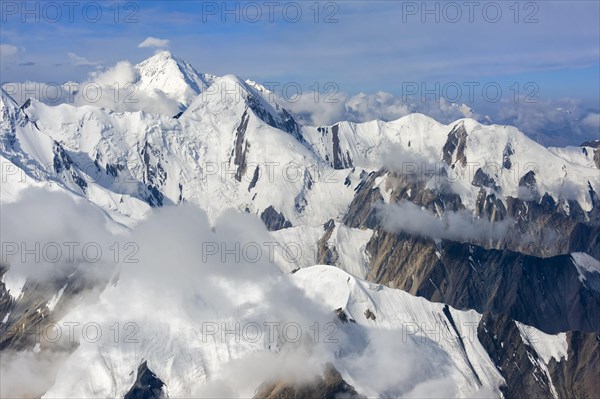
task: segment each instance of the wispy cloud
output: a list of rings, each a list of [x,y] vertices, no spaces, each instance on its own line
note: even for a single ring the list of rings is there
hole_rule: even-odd
[[[404,232],[415,235],[427,237],[445,239],[463,242],[483,242],[489,240],[495,241],[504,238],[513,220],[507,219],[492,223],[484,219],[474,219],[472,214],[466,211],[446,212],[440,219],[432,213],[410,202],[402,202],[397,204],[383,205],[378,208],[378,214],[382,221],[384,229],[393,232]]]
[[[148,37],[137,46],[140,48],[155,47],[159,48],[163,48],[168,46],[170,42],[168,39],[163,39],[152,37]]]
[[[97,66],[102,64],[102,62],[100,61],[91,61],[86,58],[87,57],[80,56],[72,52],[70,52],[67,54],[71,64],[75,65],[76,66]]]
[[[19,48],[13,45],[9,44],[0,44],[0,56],[3,57],[11,57],[15,55],[19,52]]]
[[[582,124],[596,130],[598,132],[600,132],[600,114],[598,113],[590,113],[582,120]]]

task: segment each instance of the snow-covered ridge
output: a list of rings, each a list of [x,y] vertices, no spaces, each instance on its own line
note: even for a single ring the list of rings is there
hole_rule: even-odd
[[[538,359],[530,359],[532,363],[537,365],[546,376],[550,384],[550,391],[554,398],[558,398],[552,379],[547,367],[552,358],[557,362],[564,360],[568,360],[568,346],[566,333],[560,333],[556,335],[549,335],[521,323],[515,322],[520,333],[522,339],[524,343],[534,350],[537,355]],[[541,363],[537,360],[541,360]]]
[[[88,79],[81,82],[52,83],[30,82],[8,82],[2,84],[3,89],[15,98],[20,105],[32,98],[49,105],[68,104],[78,106],[90,105],[116,111],[141,111],[159,113],[172,116],[186,108],[198,94],[212,84],[216,76],[211,74],[198,72],[190,63],[177,57],[166,51],[162,51],[136,65],[123,61],[119,62],[113,67],[91,73]]]
[[[215,276],[204,276],[223,289],[237,310],[231,315],[207,292],[199,293],[197,309],[185,307],[176,310],[167,306],[155,306],[151,316],[141,308],[128,308],[119,320],[136,324],[135,343],[115,342],[112,336],[105,336],[98,342],[82,341],[74,353],[59,370],[56,381],[45,397],[89,397],[122,396],[133,383],[138,365],[144,361],[165,384],[170,397],[200,396],[218,392],[237,397],[252,396],[262,379],[292,367],[309,375],[319,371],[319,362],[330,362],[359,393],[369,396],[418,396],[424,392],[443,392],[446,397],[498,397],[505,381],[478,339],[477,328],[482,316],[474,311],[461,311],[357,278],[335,267],[318,265],[276,278],[277,293],[289,292],[294,301],[281,298],[283,304],[275,306],[268,290],[261,290],[261,283],[236,279],[223,281]],[[64,320],[86,322],[93,313],[101,321],[132,295],[150,306],[152,293],[139,289],[140,282],[130,280],[136,276],[127,273],[117,285],[110,287],[102,294],[99,303],[79,306]],[[567,345],[564,334],[551,336],[517,322],[524,341],[536,354],[542,368],[553,358],[558,362],[567,360]],[[261,326],[265,323],[291,323],[300,327],[304,338],[292,346],[282,334],[268,346],[265,334],[257,342],[241,332],[246,324]],[[293,319],[277,319],[282,307]],[[229,335],[222,336],[224,325],[229,329]],[[211,329],[205,327],[202,322],[210,321]],[[105,322],[115,322],[114,315]],[[259,367],[257,374],[249,367]],[[84,360],[88,367],[80,368]],[[231,374],[239,377],[231,381]],[[221,386],[225,380],[232,383]],[[395,365],[392,373],[388,367]],[[242,323],[236,328],[234,322]]]
[[[161,246],[197,250],[189,233],[170,246],[163,242],[177,231],[200,226],[206,229],[230,209],[259,216],[274,231],[254,239],[299,245],[304,255],[296,263],[276,258],[274,262],[283,269],[263,280],[277,283],[265,287],[260,273],[248,285],[233,278],[210,278],[196,269],[168,271],[163,279],[151,278],[152,290],[141,284],[146,270],[132,269],[102,294],[98,303],[86,303],[71,312],[63,321],[89,321],[90,315],[111,323],[116,315],[140,327],[141,339],[134,345],[108,341],[84,342],[63,367],[48,397],[122,396],[131,385],[137,368],[144,359],[167,385],[172,396],[194,396],[212,382],[231,379],[231,364],[258,355],[259,362],[284,349],[276,344],[276,350],[262,342],[205,341],[198,320],[263,322],[290,314],[309,321],[334,322],[342,335],[336,345],[308,349],[320,355],[311,366],[330,360],[359,392],[373,396],[424,395],[427,385],[443,386],[446,395],[462,396],[484,392],[498,396],[502,378],[474,333],[482,315],[474,311],[461,311],[360,279],[368,274],[367,244],[374,231],[346,227],[342,221],[366,176],[382,168],[402,172],[405,165],[430,168],[438,163],[449,175],[450,187],[472,211],[479,192],[497,193],[500,198],[522,195],[521,181],[528,170],[536,171],[531,190],[577,201],[588,212],[594,205],[592,192],[599,193],[600,181],[590,153],[577,148],[546,149],[510,126],[482,125],[469,118],[446,125],[418,113],[389,122],[341,123],[325,127],[300,127],[289,113],[272,100],[264,86],[229,75],[218,77],[198,73],[192,66],[163,52],[138,65],[141,84],[148,93],[161,92],[186,108],[177,116],[142,110],[121,112],[96,106],[48,105],[33,99],[20,107],[5,91],[1,91],[0,156],[4,171],[1,204],[18,203],[29,188],[60,192],[101,209],[108,225],[128,232],[151,216],[150,207],[181,209],[170,205],[193,203],[207,212],[207,220],[188,220],[161,235]],[[566,359],[566,340],[560,335],[547,337],[534,348],[544,362]],[[587,255],[572,254],[583,284],[600,269]],[[210,281],[209,285],[195,291],[181,304],[167,293],[180,293],[171,278],[180,283]],[[402,369],[392,380],[372,378],[385,374],[383,368],[400,358],[409,359],[410,369]],[[3,276],[12,297],[19,297],[25,283],[10,272]],[[239,396],[251,396],[259,377],[232,387]],[[316,266],[315,243],[336,266]],[[45,306],[52,312],[65,294],[61,284]],[[376,183],[386,203],[392,200],[383,174]],[[236,305],[231,313],[218,311],[225,299]],[[177,262],[166,259],[160,267],[177,267]],[[475,182],[479,168],[488,176]]]
[[[140,91],[149,91],[160,90],[170,98],[175,100],[184,106],[188,106],[196,96],[212,84],[216,76],[199,72],[189,63],[174,56],[169,51],[161,51],[150,58],[141,62],[135,66],[139,74],[139,79],[136,83]]]
[[[564,198],[576,200],[586,212],[593,206],[589,188],[599,193],[600,185],[598,171],[583,152],[569,151],[568,157],[563,153],[558,155],[529,139],[515,128],[502,126],[485,126],[467,118],[447,126],[423,115],[413,114],[388,123],[376,121],[360,124],[342,122],[333,127],[303,127],[301,138],[294,134],[290,145],[302,154],[301,164],[319,165],[318,169],[325,170],[329,164],[336,169],[360,168],[369,171],[385,166],[392,169],[419,173],[444,165],[443,146],[454,126],[464,126],[467,137],[464,151],[465,165],[455,161],[450,169],[452,189],[460,195],[467,207],[473,208],[480,188],[473,185],[476,169],[487,171],[502,197],[520,197],[522,190],[519,183],[528,170],[535,173],[536,190],[541,194],[547,192],[557,200]],[[277,143],[286,135],[274,126],[289,127],[291,133],[297,133],[294,123],[286,125],[285,114],[276,104],[270,103],[250,86],[234,76],[226,76],[215,80],[206,91],[198,95],[179,119],[141,112],[116,113],[90,106],[76,107],[61,105],[54,107],[33,101],[24,112],[32,123],[16,128],[18,136],[38,129],[71,151],[87,155],[91,161],[103,156],[114,165],[119,159],[139,163],[140,155],[133,159],[133,151],[139,151],[150,138],[160,148],[166,140],[174,140],[186,148],[187,155],[170,152],[161,156],[171,158],[164,167],[186,168],[187,174],[175,169],[166,176],[193,176],[202,172],[197,165],[200,153],[205,153],[210,161],[223,161],[213,157],[218,151],[221,158],[226,147],[230,150],[234,140],[232,134],[251,98],[257,122],[273,133],[267,141],[265,134],[258,134],[255,139],[264,142],[247,153],[252,160],[261,163],[276,161]],[[179,195],[178,182],[167,177],[168,190],[162,194],[175,203]],[[30,151],[45,165],[52,161],[51,154],[43,155],[31,146]],[[14,105],[3,92],[3,102],[12,106],[3,108],[15,114]],[[251,122],[248,135],[258,131]],[[15,117],[2,118],[4,126]],[[284,212],[288,219],[294,218],[294,212]],[[337,157],[346,161],[333,165]],[[189,156],[193,146],[197,155]],[[510,168],[505,167],[507,157],[510,161]],[[221,149],[213,148],[218,140]],[[192,147],[184,142],[196,141]],[[506,149],[510,147],[510,155],[506,156]],[[5,131],[13,130],[7,125]],[[32,140],[23,138],[24,143]]]
[[[348,382],[364,395],[397,395],[416,394],[430,384],[442,383],[446,390],[446,395],[460,397],[481,392],[498,392],[503,380],[476,337],[475,329],[482,315],[472,311],[459,311],[401,292],[360,280],[332,266],[314,266],[283,277],[277,285],[298,287],[296,303],[284,301],[288,313],[298,315],[290,321],[301,326],[304,339],[299,344],[290,345],[280,336],[277,345],[281,364],[261,339],[258,343],[230,332],[228,339],[221,339],[221,332],[211,333],[199,322],[209,320],[219,327],[234,320],[246,323],[283,322],[274,318],[261,319],[276,298],[248,295],[255,283],[234,280],[222,285],[231,301],[237,304],[235,317],[225,312],[213,313],[209,308],[219,309],[218,299],[199,293],[203,309],[182,309],[175,311],[161,307],[153,308],[152,317],[140,307],[138,313],[132,309],[125,312],[123,317],[139,326],[135,344],[116,342],[108,335],[97,343],[83,342],[59,371],[55,383],[45,397],[83,397],[122,396],[134,382],[137,366],[144,360],[166,386],[170,397],[206,395],[212,382],[227,381],[237,364],[250,366],[260,360],[262,370],[269,370],[272,364],[284,368],[291,362],[301,369],[303,363],[318,370],[316,360],[332,362]],[[64,320],[85,320],[86,314],[103,315],[128,298],[127,287],[136,287],[135,283],[123,277],[118,286],[108,288],[102,295],[99,304],[77,309]],[[229,396],[252,396],[261,380],[240,378],[229,385]],[[385,359],[409,358],[412,366],[389,373]],[[151,293],[135,289],[139,301],[148,301]],[[253,374],[251,370],[238,370],[236,375]],[[88,367],[80,368],[83,360]],[[314,335],[315,324],[319,335]],[[388,354],[380,353],[385,347]],[[421,371],[415,374],[413,367]]]
[[[531,170],[535,175],[535,190],[541,195],[548,193],[557,201],[563,199],[576,200],[585,211],[591,211],[593,204],[589,186],[597,193],[600,186],[600,176],[593,160],[593,152],[572,147],[564,149],[548,149],[532,140],[513,126],[484,125],[472,119],[461,119],[447,125],[421,114],[411,114],[397,120],[388,122],[376,121],[362,123],[342,122],[328,127],[305,127],[303,131],[306,140],[319,155],[337,168],[357,167],[372,171],[384,166],[400,173],[422,178],[433,171],[438,173],[443,167],[449,177],[441,179],[452,186],[453,191],[459,194],[468,208],[474,206],[480,187],[474,184],[479,168],[494,182],[486,190],[492,188],[499,193],[500,199],[508,196],[519,198],[523,196],[521,180]],[[460,160],[456,158],[456,149],[450,162],[445,161],[444,146],[450,142],[449,135],[456,128],[464,130],[465,137]]]

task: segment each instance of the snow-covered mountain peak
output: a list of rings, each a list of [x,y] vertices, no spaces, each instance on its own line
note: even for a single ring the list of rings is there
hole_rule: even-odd
[[[443,383],[446,396],[499,395],[507,389],[527,388],[526,397],[550,397],[571,379],[569,372],[587,367],[578,354],[597,359],[571,330],[597,331],[599,282],[598,209],[600,150],[594,142],[582,147],[544,148],[512,126],[484,125],[469,117],[445,124],[417,112],[392,121],[340,122],[327,126],[299,126],[266,87],[230,74],[220,77],[202,74],[165,50],[136,65],[126,62],[90,77],[106,86],[118,81],[138,86],[137,104],[79,101],[54,105],[34,99],[16,103],[11,91],[0,90],[0,159],[4,170],[0,202],[9,221],[5,230],[14,244],[29,234],[26,227],[34,212],[72,214],[56,223],[45,221],[49,237],[58,242],[62,230],[87,237],[89,232],[106,229],[80,222],[83,207],[53,206],[54,194],[88,204],[100,212],[111,238],[130,240],[141,258],[124,266],[110,285],[103,277],[92,290],[96,301],[79,300],[86,274],[56,275],[43,287],[34,279],[0,265],[0,315],[0,350],[30,348],[45,355],[53,346],[31,342],[29,334],[6,335],[5,331],[28,331],[51,321],[103,319],[107,330],[117,322],[140,327],[136,346],[104,334],[101,341],[82,340],[48,385],[47,397],[122,397],[136,381],[135,370],[143,364],[168,388],[170,397],[198,396],[206,386],[233,380],[230,367],[250,354],[283,355],[295,348],[323,355],[316,360],[331,362],[342,377],[360,393],[370,397],[423,396],[415,386]],[[199,319],[222,326],[231,321],[253,323],[298,321],[306,334],[318,323],[335,327],[336,342],[271,342],[206,338]],[[247,397],[272,376],[262,375],[239,387],[240,397]],[[563,335],[532,338],[537,332],[526,325]],[[219,245],[220,253],[209,254],[208,247],[198,243]],[[235,262],[228,255],[233,246],[238,253]],[[254,247],[261,258],[254,266]]]
[[[228,74],[215,79],[212,84],[201,93],[189,106],[182,116],[182,118],[200,119],[198,112],[202,109],[210,109],[213,115],[217,110],[235,114],[239,118],[248,107],[260,119],[272,127],[277,128],[291,134],[302,142],[301,128],[290,113],[276,102],[271,92],[256,84],[251,84],[232,74]]]
[[[140,76],[137,83],[140,90],[150,90],[148,91],[160,90],[168,97],[174,99],[186,107],[201,92],[214,81],[215,76],[198,72],[191,64],[174,56],[168,51],[162,51],[147,59],[141,62],[135,66]]]

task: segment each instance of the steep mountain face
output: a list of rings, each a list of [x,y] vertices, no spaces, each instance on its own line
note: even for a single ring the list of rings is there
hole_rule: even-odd
[[[488,396],[591,397],[596,390],[600,309],[600,168],[597,143],[585,143],[580,147],[544,148],[510,126],[485,126],[466,118],[446,126],[418,113],[391,122],[337,123],[332,126],[300,126],[262,85],[230,75],[219,77],[203,73],[165,51],[135,66],[139,90],[180,104],[178,115],[143,112],[119,112],[92,106],[48,105],[32,99],[20,106],[2,89],[0,153],[3,173],[0,203],[12,213],[18,213],[20,203],[35,194],[47,199],[62,195],[55,210],[68,213],[70,200],[96,216],[111,237],[144,242],[157,223],[161,238],[140,249],[141,268],[118,261],[89,268],[85,258],[62,266],[44,277],[21,274],[29,260],[3,256],[0,272],[0,350],[13,353],[63,353],[66,357],[43,390],[50,397],[254,396],[258,397],[367,396],[428,396],[437,388],[447,396]],[[275,342],[209,338],[202,322],[298,322],[306,336],[315,321],[336,331],[336,342],[286,342],[280,332]],[[31,333],[67,321],[86,322],[92,314],[110,332],[109,319],[138,326],[138,342],[110,342],[108,334],[98,341],[41,342]],[[269,248],[269,256],[252,262],[247,254],[229,265],[227,251],[236,248]],[[154,221],[169,212],[185,212],[191,204],[206,212],[205,220],[178,214]],[[3,217],[2,235],[11,237],[24,226],[18,221]],[[56,235],[81,231],[61,212]],[[274,364],[271,371],[249,376],[239,369],[257,369],[256,365]],[[415,365],[416,374],[404,368],[390,378],[389,370],[399,368],[399,358]],[[225,250],[207,262],[206,243]],[[247,215],[230,226],[222,221]],[[251,239],[235,235],[248,228]],[[176,247],[174,258],[161,257]]]
[[[581,398],[590,398],[594,396],[594,392],[598,392],[600,385],[597,377],[600,370],[600,336],[596,333],[590,333],[586,334],[578,331],[566,332],[566,340],[568,349],[566,362],[559,362],[553,358],[549,361],[548,368],[553,382],[554,382],[558,397],[567,397],[571,396]]]
[[[138,367],[136,381],[129,391],[125,394],[124,399],[160,399],[166,397],[163,390],[164,384],[147,366],[147,362],[144,362]]]
[[[551,336],[538,332],[503,315],[493,315],[487,312],[481,319],[477,333],[479,338],[505,379],[507,384],[501,389],[505,398],[532,397],[552,397],[591,398],[600,386],[597,377],[600,372],[600,340],[597,333],[569,332]]]
[[[181,105],[183,109],[189,105],[197,95],[210,86],[217,77],[214,75],[201,73],[195,70],[191,64],[174,56],[167,51],[161,51],[150,58],[136,65],[135,68],[139,76],[135,83],[137,88],[141,91],[146,91],[151,92],[159,90],[169,98],[178,101]]]
[[[598,291],[583,283],[577,261],[569,255],[556,255],[549,257],[528,255],[530,248],[535,247],[534,254],[550,254],[565,252],[582,251],[598,256],[598,226],[576,222],[557,211],[555,206],[531,201],[524,203],[524,208],[535,210],[512,214],[519,221],[510,226],[499,240],[479,240],[472,244],[402,232],[387,231],[382,225],[375,206],[384,202],[381,192],[385,192],[390,202],[409,199],[418,205],[436,212],[457,212],[463,207],[460,197],[429,189],[422,183],[397,174],[379,171],[372,174],[359,189],[343,221],[351,227],[375,229],[365,249],[370,256],[367,279],[405,290],[432,300],[448,303],[453,306],[508,314],[513,318],[551,333],[571,330],[598,331],[600,326],[597,322],[600,297]],[[545,238],[536,223],[553,218],[564,222],[553,222],[551,232],[567,235],[544,244]],[[509,212],[500,217],[496,211],[486,211],[492,221],[511,216]],[[583,229],[583,233],[570,233],[571,226]],[[539,237],[523,245],[526,236]],[[590,255],[582,255],[596,265],[597,261]],[[502,202],[485,202],[493,207]],[[548,229],[548,222],[541,227]],[[525,225],[525,231],[519,230]],[[545,207],[546,212],[539,211]]]
[[[443,240],[437,243],[429,239],[417,238],[404,234],[391,234],[376,229],[375,236],[367,245],[368,253],[374,254],[367,278],[435,301],[444,302],[457,307],[508,314],[513,318],[551,333],[576,329],[589,332],[598,330],[598,308],[600,304],[600,296],[598,291],[583,284],[580,273],[570,255],[561,255],[549,258],[540,258],[521,254],[506,250],[489,250],[470,244],[462,244]]]
[[[600,256],[597,215],[600,208],[596,205],[588,212],[583,211],[576,201],[562,199],[557,202],[547,193],[536,200],[508,197],[504,198],[480,188],[472,210],[468,209],[477,220],[489,221],[491,232],[495,223],[504,227],[506,232],[494,240],[478,240],[478,244],[491,248],[505,248],[528,254],[544,257],[580,251],[589,253],[596,257]],[[434,214],[452,213],[464,210],[469,204],[463,204],[463,197],[449,189],[448,184],[442,180],[437,186],[431,183],[436,180],[435,174],[427,181],[404,175],[399,172],[382,169],[369,174],[360,186],[344,217],[344,222],[351,227],[374,228],[380,221],[381,217],[377,217],[377,205],[411,202],[425,208]],[[595,198],[595,194],[590,191],[590,198]],[[530,172],[525,176],[531,176]]]

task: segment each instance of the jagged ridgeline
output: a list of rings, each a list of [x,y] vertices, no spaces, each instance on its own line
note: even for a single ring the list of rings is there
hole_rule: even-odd
[[[109,237],[139,243],[139,263],[112,262],[109,273],[71,263],[50,268],[51,273],[30,273],[30,258],[21,259],[19,246],[4,246],[0,276],[0,345],[4,374],[12,372],[8,364],[24,364],[39,372],[40,384],[9,385],[14,396],[155,398],[211,395],[271,398],[298,397],[401,397],[443,392],[447,396],[592,398],[600,389],[600,233],[600,142],[588,142],[579,147],[545,148],[512,126],[484,125],[467,118],[446,125],[417,113],[393,121],[339,122],[331,126],[302,126],[262,85],[235,77],[206,74],[164,51],[133,67],[140,98],[154,103],[153,108],[127,109],[78,104],[49,105],[34,99],[18,103],[5,91],[1,92],[2,231],[4,243],[17,243],[37,209],[55,224],[56,235],[99,230]],[[244,258],[231,264],[211,247],[213,257],[201,263],[203,246],[189,237],[203,237],[212,244],[250,242],[264,248],[287,249],[253,263]],[[233,322],[252,323],[279,322],[273,341],[227,338],[206,327]],[[38,331],[73,321],[98,323],[104,333],[98,341],[78,335],[74,340],[52,342]],[[291,321],[300,324],[304,339],[287,341],[281,328]],[[118,319],[120,333],[132,333],[136,342],[114,338],[114,322]],[[74,222],[88,214],[85,224]]]

